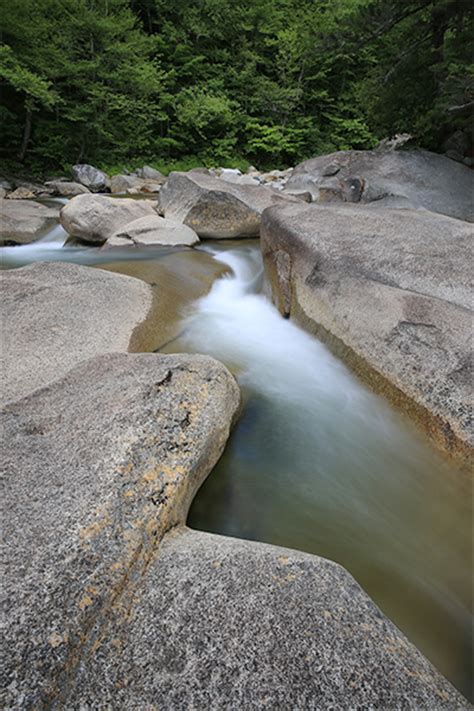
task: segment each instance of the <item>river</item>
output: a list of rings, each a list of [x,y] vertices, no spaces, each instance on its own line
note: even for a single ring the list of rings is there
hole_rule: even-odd
[[[139,249],[107,251],[89,247],[63,247],[66,235],[58,225],[38,243],[0,249],[4,269],[39,260],[61,260],[99,266],[147,279],[169,295],[173,308],[166,328],[157,326],[147,349],[165,352],[196,352],[210,354],[225,363],[237,376],[244,398],[244,409],[222,458],[195,498],[188,520],[190,527],[300,549],[335,560],[349,570],[379,606],[425,654],[466,696],[471,697],[471,553],[471,487],[469,478],[433,450],[411,424],[404,421],[384,400],[367,390],[325,346],[280,315],[261,293],[262,265],[257,241],[202,243],[197,250]],[[197,300],[196,280],[208,278],[210,293]]]

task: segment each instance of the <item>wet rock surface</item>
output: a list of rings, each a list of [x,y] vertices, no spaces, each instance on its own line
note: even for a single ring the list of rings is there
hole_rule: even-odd
[[[133,221],[146,216],[158,216],[153,202],[146,200],[135,200],[128,198],[113,198],[101,195],[80,195],[72,199],[61,209],[60,220],[63,227],[70,235],[92,244],[102,244],[110,237]]]
[[[290,196],[286,197],[271,189],[263,186],[247,185],[239,185],[223,178],[218,178],[195,171],[187,173],[172,172],[160,192],[160,208],[165,217],[185,224],[193,228],[200,238],[217,238],[255,237],[259,234],[261,214],[264,209],[275,204],[296,201]]]
[[[263,214],[261,240],[266,270],[281,311],[294,317],[325,340],[377,389],[382,390],[419,420],[442,447],[456,453],[468,454],[472,447],[472,378],[471,351],[472,305],[470,291],[470,263],[472,228],[471,224],[425,211],[380,209],[344,206],[313,206],[273,208]]]
[[[333,202],[373,203],[377,207],[421,208],[464,220],[474,221],[474,173],[465,166],[458,164],[444,156],[424,151],[375,151],[342,151],[310,159],[296,166],[286,185],[287,190],[311,191],[314,201],[322,203]]]
[[[59,214],[59,207],[48,206],[32,200],[10,200],[0,199],[0,244],[28,244],[42,237],[51,226],[57,221]]]
[[[84,662],[70,686],[67,706],[75,708],[81,703],[92,709],[100,698],[102,705],[122,708],[271,709],[465,709],[467,703],[384,616],[343,568],[322,558],[282,548],[178,528],[164,539],[157,558],[151,563],[136,593],[136,601],[125,620],[114,616],[109,628],[109,638],[101,640],[95,658]]]
[[[2,402],[16,399],[61,376],[80,361],[102,353],[127,350],[135,330],[140,323],[145,320],[152,303],[152,288],[137,279],[83,266],[57,262],[41,263],[0,273],[0,305],[2,329],[1,364]]]
[[[85,701],[74,691],[76,674],[103,657],[103,645],[113,644],[115,625],[127,627],[136,607],[141,607],[141,588],[165,531],[184,520],[193,495],[220,456],[239,403],[239,391],[234,379],[222,365],[208,357],[110,354],[84,362],[57,381],[4,408],[2,415],[4,487],[4,514],[2,518],[5,548],[2,589],[5,599],[4,662],[2,671],[3,707],[15,709],[50,708],[85,708]],[[116,708],[116,690],[113,681],[107,692]],[[91,708],[105,708],[104,698],[96,696]]]

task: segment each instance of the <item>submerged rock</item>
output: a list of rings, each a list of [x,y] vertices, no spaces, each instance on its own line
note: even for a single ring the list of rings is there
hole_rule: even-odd
[[[5,549],[2,590],[7,602],[4,612],[8,621],[3,637],[9,653],[2,668],[5,708],[86,708],[87,691],[81,699],[76,690],[78,674],[95,664],[102,643],[109,640],[112,627],[141,612],[142,588],[164,532],[185,519],[192,497],[221,454],[240,400],[236,381],[223,366],[207,356],[175,356],[111,354],[86,361],[49,386],[7,406],[2,413],[2,431],[6,440],[2,455],[5,476],[3,530]],[[105,698],[94,695],[91,708],[103,708]],[[115,678],[105,694],[116,696]],[[121,642],[117,639],[116,655],[120,656]]]
[[[191,246],[199,242],[198,236],[191,228],[186,225],[166,219],[156,214],[146,216],[130,222],[126,227],[119,230],[107,240],[106,246],[112,247],[117,246],[125,246],[129,245],[142,246],[152,245],[159,246]]]
[[[294,201],[294,198],[282,196],[268,188],[250,185],[240,185],[218,178],[194,171],[189,173],[172,172],[160,193],[160,206],[165,217],[181,222],[192,227],[201,238],[217,238],[255,237],[259,234],[261,214],[264,209],[272,205],[284,202]]]
[[[311,159],[297,165],[286,185],[287,190],[307,190],[312,193],[314,202],[336,202],[371,203],[378,207],[420,208],[468,221],[474,221],[474,205],[473,200],[474,176],[471,170],[450,160],[444,156],[424,151],[343,151]]]
[[[108,186],[109,178],[106,173],[88,164],[75,164],[72,169],[72,173],[75,181],[87,187],[92,192],[101,192],[107,190]]]
[[[78,196],[72,199],[60,210],[60,221],[65,230],[72,236],[93,244],[102,244],[110,237],[133,221],[141,217],[158,215],[152,202],[145,200],[134,200],[130,198],[112,198],[107,196],[86,194]]]
[[[127,350],[136,327],[145,319],[152,303],[151,287],[137,279],[83,266],[58,262],[41,263],[1,273],[0,286],[0,305],[2,324],[1,398],[4,402],[21,397],[61,376],[80,361],[102,353]]]
[[[59,207],[48,206],[32,200],[8,201],[0,199],[0,244],[28,244],[42,237],[50,227],[54,226],[59,214]]]
[[[471,353],[472,305],[470,287],[472,228],[468,223],[425,211],[380,209],[344,206],[306,206],[274,207],[263,214],[261,238],[265,267],[281,311],[292,316],[325,339],[361,374],[374,386],[411,413],[441,446],[455,453],[469,454],[473,443],[471,424]]]

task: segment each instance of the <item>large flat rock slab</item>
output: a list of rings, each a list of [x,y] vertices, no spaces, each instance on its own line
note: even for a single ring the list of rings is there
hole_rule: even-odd
[[[0,198],[0,245],[7,244],[28,244],[41,238],[57,221],[59,213],[59,206],[46,205],[33,200],[7,200]]]
[[[220,238],[259,237],[261,215],[264,209],[272,205],[297,201],[294,197],[284,196],[269,188],[252,185],[238,185],[198,171],[187,172],[171,172],[160,193],[160,207],[165,217],[188,225],[202,238]]]
[[[153,302],[152,288],[138,279],[88,267],[58,262],[38,263],[25,267],[0,273],[1,365],[1,402],[16,399],[65,374],[69,369],[83,360],[99,354],[115,351],[127,351],[136,329],[145,320]]]
[[[349,150],[312,158],[296,166],[286,186],[288,190],[309,190],[317,203],[345,202],[376,206],[421,208],[464,220],[474,221],[474,171],[444,156],[421,150],[401,151],[359,151]]]
[[[294,317],[325,340],[377,389],[384,392],[419,421],[442,447],[454,453],[469,454],[472,448],[472,363],[471,359],[472,309],[471,284],[472,226],[467,223],[425,211],[313,205],[300,207],[292,206],[267,210],[263,215],[261,240],[266,270],[281,311]]]
[[[346,570],[328,560],[282,548],[187,530],[169,533],[136,593],[136,602],[125,622],[117,619],[109,628],[109,639],[103,639],[94,658],[84,660],[65,697],[66,708],[97,708],[98,699],[104,708],[157,709],[322,709],[467,709],[468,703],[380,612]]]
[[[163,356],[152,354],[110,354],[89,360],[69,372],[65,377],[4,408],[1,423],[2,438],[4,565],[2,579],[5,660],[2,666],[3,709],[61,709],[108,708],[101,696],[85,706],[74,690],[77,671],[99,661],[103,644],[113,643],[115,625],[128,627],[134,610],[140,608],[141,587],[155,556],[162,536],[169,528],[184,522],[193,495],[220,456],[239,405],[239,389],[234,379],[221,364],[205,356]],[[107,693],[114,708],[124,708],[114,700],[116,689],[112,681]]]

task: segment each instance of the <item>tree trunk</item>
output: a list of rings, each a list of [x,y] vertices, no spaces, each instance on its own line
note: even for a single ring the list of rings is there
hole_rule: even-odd
[[[24,128],[23,133],[23,137],[21,146],[19,154],[19,159],[20,163],[23,163],[26,155],[27,150],[31,135],[32,125],[32,112],[31,108],[26,108],[26,116]]]

